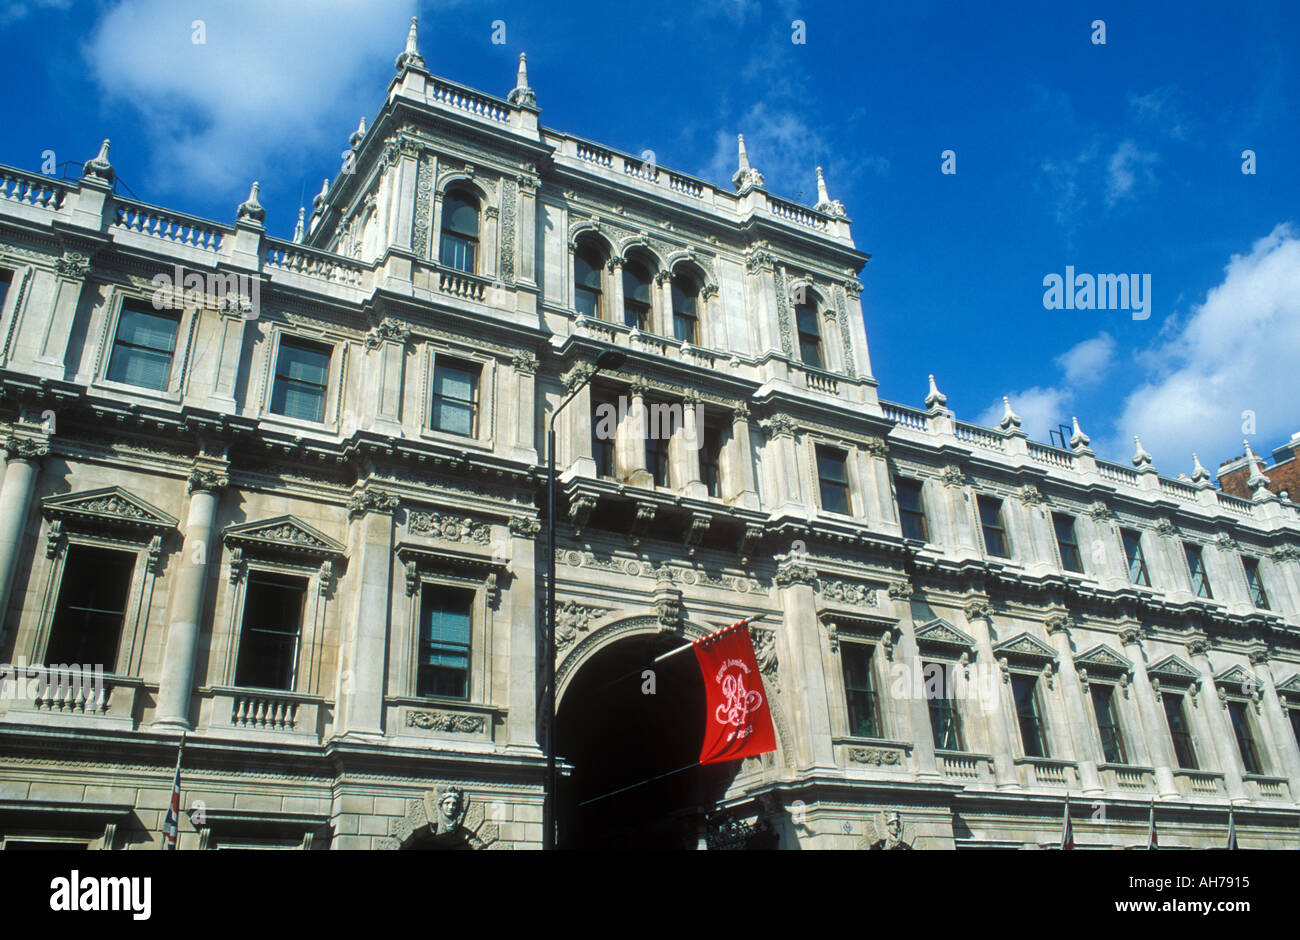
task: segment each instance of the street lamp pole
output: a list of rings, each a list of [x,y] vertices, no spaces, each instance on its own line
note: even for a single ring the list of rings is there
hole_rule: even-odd
[[[545,628],[543,632],[543,647],[546,664],[546,677],[542,697],[542,713],[544,721],[543,745],[547,762],[543,812],[543,849],[548,851],[556,849],[556,794],[557,766],[555,748],[556,697],[555,692],[556,658],[555,629],[556,589],[556,525],[555,504],[556,482],[555,447],[555,422],[560,413],[590,382],[599,371],[621,367],[626,358],[624,353],[609,349],[597,358],[594,369],[585,376],[551,414],[547,427],[547,595]]]

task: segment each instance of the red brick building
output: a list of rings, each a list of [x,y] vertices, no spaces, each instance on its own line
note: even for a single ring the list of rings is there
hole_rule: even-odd
[[[1266,487],[1269,491],[1279,494],[1285,492],[1293,499],[1300,498],[1300,461],[1296,458],[1300,449],[1300,432],[1296,432],[1289,440],[1272,451],[1272,465],[1265,465],[1260,457],[1252,454],[1255,464],[1267,479]],[[1252,490],[1248,482],[1251,476],[1251,460],[1244,454],[1221,464],[1218,471],[1218,480],[1223,492],[1243,498],[1250,498]]]

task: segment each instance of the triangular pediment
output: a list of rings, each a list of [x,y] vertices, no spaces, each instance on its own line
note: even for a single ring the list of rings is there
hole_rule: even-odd
[[[112,486],[97,489],[47,497],[42,500],[42,513],[48,517],[91,527],[99,525],[126,526],[159,532],[176,528],[179,520],[119,486]]]
[[[226,543],[248,548],[257,548],[325,557],[330,556],[342,556],[345,546],[294,516],[284,515],[278,517],[230,526],[223,532]]]
[[[1230,688],[1239,688],[1253,690],[1259,687],[1260,683],[1257,677],[1251,672],[1240,665],[1233,665],[1215,676],[1215,684]]]
[[[1055,660],[1057,655],[1055,651],[1043,641],[1026,632],[1011,638],[994,647],[994,652],[1000,656],[1046,662]]]
[[[1076,666],[1099,672],[1123,673],[1131,670],[1132,664],[1128,659],[1104,644],[1100,644],[1075,657]]]
[[[1189,664],[1175,655],[1170,655],[1156,664],[1148,668],[1148,674],[1155,678],[1180,680],[1187,682],[1194,681],[1199,678],[1198,672]]]
[[[975,645],[975,639],[942,618],[938,618],[915,628],[915,637],[918,645],[923,646],[927,645],[966,649],[973,649]]]
[[[1277,684],[1276,689],[1279,694],[1300,694],[1300,673],[1296,673],[1284,681]]]

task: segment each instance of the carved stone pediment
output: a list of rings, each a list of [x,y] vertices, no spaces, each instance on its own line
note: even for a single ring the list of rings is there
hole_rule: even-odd
[[[1054,650],[1041,640],[1026,632],[1011,638],[995,646],[994,653],[999,657],[1004,657],[1011,661],[1030,662],[1040,664],[1054,662],[1058,656]]]
[[[66,526],[93,530],[105,527],[134,529],[151,534],[160,534],[177,528],[179,520],[117,485],[98,489],[47,497],[42,500],[42,512],[47,518],[60,521]]]
[[[1199,677],[1199,673],[1189,664],[1174,654],[1147,668],[1149,675],[1162,681],[1185,685],[1196,681]]]
[[[1077,668],[1084,668],[1096,674],[1109,674],[1113,675],[1131,672],[1132,664],[1130,660],[1102,643],[1075,657],[1075,663]]]
[[[223,537],[228,545],[237,546],[247,551],[267,551],[297,554],[320,558],[341,558],[345,551],[345,546],[290,514],[274,518],[229,526],[224,530]]]
[[[1279,694],[1300,695],[1300,672],[1283,681],[1276,685],[1276,690]]]
[[[1252,694],[1260,687],[1260,682],[1254,674],[1240,665],[1235,665],[1226,669],[1215,676],[1216,686],[1232,691],[1242,691]]]
[[[937,648],[966,651],[973,650],[975,646],[975,639],[942,618],[938,618],[915,628],[915,638],[919,648]]]

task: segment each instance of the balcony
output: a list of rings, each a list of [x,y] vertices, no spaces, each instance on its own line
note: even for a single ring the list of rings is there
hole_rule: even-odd
[[[15,724],[131,730],[136,726],[138,692],[143,691],[145,684],[141,678],[68,670],[48,670],[41,666],[18,671],[18,676],[5,678],[0,693],[0,722]]]
[[[1174,771],[1176,787],[1183,797],[1191,799],[1205,796],[1226,797],[1226,791],[1223,774],[1218,772],[1184,769],[1179,769]]]
[[[198,727],[213,734],[264,737],[315,742],[320,740],[329,711],[328,705],[322,697],[286,691],[227,687],[200,689],[201,702]]]
[[[1017,772],[1021,786],[1025,788],[1041,787],[1062,788],[1077,788],[1079,784],[1076,764],[1072,761],[1040,757],[1022,757],[1015,760]]]
[[[970,786],[992,786],[994,782],[991,755],[937,749],[936,754],[941,772],[945,778]]]
[[[1103,784],[1107,790],[1128,793],[1137,793],[1148,794],[1153,792],[1153,769],[1149,767],[1103,763],[1098,767]]]
[[[1292,798],[1288,782],[1285,777],[1279,777],[1255,774],[1244,774],[1243,779],[1247,792],[1253,801],[1280,801],[1289,802]]]

